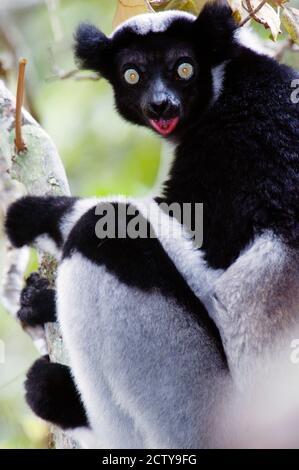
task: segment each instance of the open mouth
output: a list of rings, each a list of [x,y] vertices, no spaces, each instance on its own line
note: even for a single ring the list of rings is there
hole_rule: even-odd
[[[159,133],[164,136],[166,136],[173,132],[177,126],[179,121],[179,117],[174,117],[176,118],[169,119],[165,119],[161,118],[156,120],[157,119],[150,119],[149,121],[152,127]]]

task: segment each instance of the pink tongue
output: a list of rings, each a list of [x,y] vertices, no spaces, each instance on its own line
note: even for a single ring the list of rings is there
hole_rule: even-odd
[[[151,119],[150,118],[150,122],[153,128],[157,131],[162,135],[167,135],[171,133],[176,127],[179,121],[179,116],[168,120],[162,119],[157,120]]]

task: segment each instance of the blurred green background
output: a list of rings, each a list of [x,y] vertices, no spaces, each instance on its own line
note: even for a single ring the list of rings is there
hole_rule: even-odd
[[[73,31],[80,20],[89,20],[101,27],[107,33],[111,32],[116,0],[0,0],[0,77],[5,79],[11,90],[15,90],[15,77],[18,57],[25,56],[29,61],[26,74],[27,82],[27,107],[52,137],[63,160],[73,194],[83,196],[121,193],[139,196],[151,191],[159,178],[161,145],[158,139],[149,131],[127,124],[115,113],[111,88],[103,81],[63,79],[52,78],[74,68],[71,48]],[[16,323],[0,308],[0,339],[5,345],[5,362],[0,364],[0,448],[34,448],[47,446],[47,427],[30,412],[23,399],[23,383],[26,371],[37,355],[31,341]],[[286,60],[298,66],[298,54],[286,54]],[[266,32],[259,28],[262,35]]]

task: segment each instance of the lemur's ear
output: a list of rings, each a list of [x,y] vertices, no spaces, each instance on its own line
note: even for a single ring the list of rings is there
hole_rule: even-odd
[[[75,40],[74,47],[75,57],[79,64],[80,68],[93,70],[106,77],[110,60],[109,59],[109,55],[111,43],[110,39],[96,27],[88,23],[81,23],[78,27],[75,33]]]
[[[203,8],[198,17],[194,23],[194,27],[195,43],[201,48],[203,47],[206,51],[212,63],[218,63],[231,57],[237,48],[236,42],[234,36],[235,31],[238,27],[233,17],[231,7],[217,2],[207,3]]]

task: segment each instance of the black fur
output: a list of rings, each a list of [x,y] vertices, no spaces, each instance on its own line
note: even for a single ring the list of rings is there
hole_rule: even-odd
[[[48,280],[42,277],[37,273],[32,273],[26,282],[26,285],[22,291],[20,301],[21,307],[17,314],[18,317],[24,327],[30,326],[32,327],[40,325],[41,326],[48,322],[56,322],[55,290],[50,288]]]
[[[121,29],[112,38],[108,38],[94,26],[85,24],[79,26],[75,36],[75,55],[84,68],[93,69],[110,81],[114,88],[116,105],[120,114],[133,123],[149,126],[147,107],[163,83],[165,96],[169,96],[170,103],[174,101],[181,103],[176,114],[180,116],[180,122],[173,136],[178,139],[191,124],[199,112],[207,108],[212,94],[212,88],[211,67],[237,54],[240,47],[234,42],[233,37],[236,26],[231,15],[231,10],[227,7],[220,7],[216,4],[205,7],[196,21],[191,22],[183,18],[177,18],[165,32],[157,33],[149,33],[144,36],[139,35],[128,27]],[[183,58],[194,65],[195,73],[191,81],[177,80],[177,66]],[[124,79],[124,71],[129,66],[134,66],[139,72],[142,81],[136,86],[128,85]],[[170,117],[163,114],[164,119]]]
[[[81,68],[92,69],[104,75],[106,69],[109,65],[109,60],[111,60],[110,45],[110,41],[99,29],[92,25],[87,23],[81,23],[77,29],[75,36],[75,45],[74,43],[75,55]]]
[[[111,41],[110,81],[113,85],[118,111],[127,119],[135,123],[150,126],[144,111],[144,102],[151,99],[150,89],[162,79],[165,88],[164,92],[175,96],[180,102],[179,110],[180,122],[176,129],[170,136],[177,144],[176,155],[170,176],[165,185],[165,200],[169,202],[200,202],[204,204],[204,241],[203,248],[210,266],[217,268],[227,268],[254,237],[266,230],[271,230],[293,246],[298,247],[299,239],[298,215],[299,200],[299,106],[291,102],[291,80],[299,77],[293,70],[279,64],[272,59],[258,54],[238,44],[234,34],[237,28],[229,8],[216,3],[205,6],[195,22],[178,18],[164,33],[150,33],[141,37],[128,28],[121,29]],[[172,66],[170,57],[178,51],[186,55],[195,67],[195,74],[191,81],[183,83],[166,74]],[[143,62],[146,73],[137,86],[127,86],[122,79],[122,63],[131,62]],[[212,79],[212,67],[226,61],[223,89],[218,100],[211,106],[213,96]]]
[[[88,427],[88,421],[87,416],[71,374],[69,367],[56,363],[50,363],[48,356],[44,356],[36,361],[30,369],[25,383],[26,397],[27,403],[37,416],[43,419],[59,426],[64,429],[71,429],[83,426]]]
[[[237,29],[237,26],[232,16],[232,11],[228,6],[215,2],[213,3],[207,3],[203,8],[192,29],[192,35],[190,39],[195,46],[199,61],[205,60],[204,61],[211,66],[218,64],[239,54],[239,47],[234,38],[234,34]]]
[[[290,101],[291,81],[296,75],[291,69],[279,65],[271,59],[244,49],[241,55],[227,65],[223,92],[216,104],[203,115],[199,115],[178,147],[176,153],[176,158],[167,184],[165,193],[168,201],[191,202],[201,201],[204,205],[204,248],[209,265],[218,268],[226,268],[237,258],[241,250],[257,235],[268,229],[283,237],[285,242],[297,247],[299,242],[299,107]]]
[[[7,234],[14,246],[19,247],[32,244],[35,239],[40,235],[48,234],[60,248],[62,242],[62,237],[59,228],[59,222],[63,214],[71,209],[76,199],[67,197],[41,197],[25,196],[11,205],[7,213],[5,224],[5,229]]]

